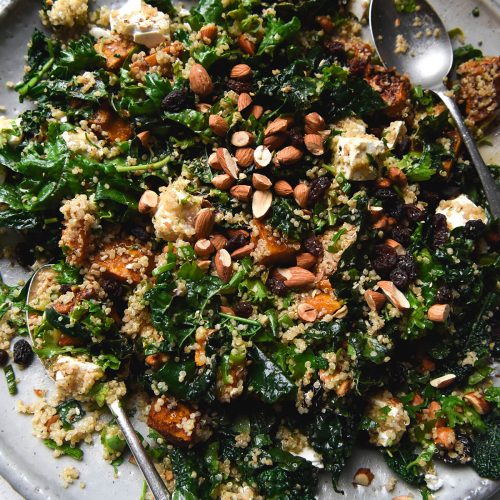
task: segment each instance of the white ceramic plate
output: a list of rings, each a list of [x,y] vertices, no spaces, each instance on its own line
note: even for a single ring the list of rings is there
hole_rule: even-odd
[[[9,396],[4,380],[0,380],[0,473],[18,493],[28,499],[90,499],[115,498],[140,499],[143,482],[142,476],[136,466],[126,463],[121,466],[116,478],[112,467],[102,460],[102,448],[98,438],[93,446],[84,446],[84,459],[82,463],[63,457],[56,460],[52,458],[52,452],[31,435],[31,418],[17,413],[15,406],[17,400],[32,401],[36,399],[33,389],[51,388],[52,382],[45,374],[38,359],[24,372],[16,367],[19,393],[14,397]],[[7,89],[6,83],[10,81],[17,82],[21,76],[26,45],[35,26],[39,26],[38,11],[42,2],[38,0],[0,0],[0,104],[6,108],[5,116],[15,117],[22,109],[14,92]],[[393,475],[385,465],[379,454],[373,450],[361,449],[354,454],[341,478],[340,486],[345,492],[344,496],[333,493],[328,477],[321,482],[319,497],[323,499],[337,498],[352,499],[386,498],[413,493],[416,499],[420,494],[399,480],[394,492],[389,492],[383,487]],[[485,54],[500,54],[500,4],[498,0],[431,0],[448,28],[461,27],[466,35],[466,42],[481,46]],[[439,475],[444,481],[444,486],[436,495],[442,500],[487,499],[500,489],[500,482],[493,482],[479,478],[470,467],[455,468],[438,464]],[[351,482],[354,472],[360,467],[368,467],[374,472],[375,478],[370,487],[353,486]],[[0,263],[0,269],[5,280],[13,284],[27,275],[21,269],[5,261]],[[63,487],[60,477],[63,468],[74,465],[80,472],[80,479],[66,491]],[[498,163],[498,148],[500,144],[500,132],[493,133],[493,146],[485,147],[482,152],[487,163]],[[0,478],[0,499],[13,500],[17,496]],[[481,15],[477,18],[472,17],[472,9],[477,5]],[[81,482],[86,484],[84,488],[79,487]]]

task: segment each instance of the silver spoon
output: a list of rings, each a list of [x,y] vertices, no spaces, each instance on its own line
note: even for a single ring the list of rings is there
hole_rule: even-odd
[[[438,15],[425,0],[417,0],[419,10],[414,13],[400,13],[396,9],[394,0],[371,0],[369,18],[371,31],[377,52],[384,65],[397,68],[398,72],[408,74],[412,82],[432,91],[438,95],[449,110],[455,122],[479,176],[489,203],[490,211],[494,219],[500,218],[500,192],[491,173],[481,157],[471,133],[465,124],[459,108],[456,103],[449,95],[443,81],[450,71],[453,63],[453,49],[446,29]],[[396,35],[403,35],[410,48],[407,53],[395,53]],[[425,33],[430,29],[433,35],[428,37]],[[421,25],[414,20],[418,17],[421,21]],[[398,26],[394,25],[398,18]]]
[[[149,458],[129,419],[124,410],[120,400],[116,400],[107,406],[116,419],[120,428],[123,433],[130,450],[143,474],[148,485],[156,500],[170,500],[170,495],[165,485],[158,472]],[[42,275],[42,273],[51,272],[52,265],[45,265],[36,271],[31,280],[28,291],[26,302],[29,307],[37,291],[37,281]],[[29,312],[27,312],[27,323],[30,336],[34,345],[35,341],[30,323]],[[51,363],[50,359],[39,359],[47,370]]]

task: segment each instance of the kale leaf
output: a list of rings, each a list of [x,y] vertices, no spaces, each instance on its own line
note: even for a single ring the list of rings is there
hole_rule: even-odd
[[[272,54],[276,47],[299,32],[301,27],[301,23],[298,17],[294,16],[289,22],[285,22],[280,19],[269,16],[266,19],[266,23],[264,36],[258,48],[257,55]]]
[[[474,444],[473,466],[479,476],[495,480],[500,479],[500,456],[499,452],[500,446],[500,414],[496,411],[487,416],[485,420],[486,430],[487,431],[477,437]]]

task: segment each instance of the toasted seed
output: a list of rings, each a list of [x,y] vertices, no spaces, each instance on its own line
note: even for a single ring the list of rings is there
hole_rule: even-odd
[[[240,80],[245,80],[251,78],[252,74],[252,70],[250,66],[246,64],[236,64],[231,70],[230,74],[230,78]]]
[[[289,165],[297,163],[302,158],[303,154],[302,150],[299,149],[294,146],[288,146],[278,152],[276,156],[278,162],[283,165]]]
[[[217,37],[218,33],[218,29],[216,25],[214,24],[208,24],[210,25],[203,26],[200,30],[199,34],[201,39],[204,43],[210,43],[214,41]]]
[[[270,179],[266,176],[261,174],[255,173],[254,173],[252,177],[252,183],[255,189],[260,190],[268,190],[272,187],[272,183]]]
[[[237,106],[238,112],[242,113],[241,112],[246,109],[252,104],[252,100],[251,96],[247,93],[241,93],[238,98]]]
[[[428,309],[427,313],[428,319],[432,321],[441,323],[446,322],[450,313],[450,304],[434,304]]]
[[[223,170],[229,175],[235,179],[238,179],[238,175],[239,173],[238,168],[236,162],[232,157],[229,151],[225,148],[218,148],[216,152],[218,160]]]
[[[235,155],[237,163],[239,167],[246,168],[250,166],[254,163],[254,149],[250,147],[244,147],[236,150]]]
[[[229,129],[229,125],[223,117],[217,114],[214,114],[209,116],[209,126],[213,133],[220,137],[222,137],[226,135]]]
[[[252,200],[252,212],[255,218],[259,219],[265,216],[269,210],[271,206],[273,197],[271,191],[268,190],[266,191],[259,190],[254,193]]]
[[[259,168],[264,168],[270,164],[272,159],[272,154],[270,150],[264,145],[260,145],[255,149],[254,154],[254,160],[256,164]]]
[[[304,286],[313,284],[315,280],[315,276],[312,272],[297,266],[287,268],[279,268],[278,271],[281,276],[283,276],[285,285],[290,288],[299,288]]]
[[[410,305],[407,299],[403,293],[390,281],[379,281],[377,284],[382,290],[391,303],[397,308],[402,311],[409,309]]]
[[[240,201],[245,203],[250,201],[252,197],[252,190],[251,186],[245,185],[236,185],[231,188],[230,191],[231,196]]]
[[[218,189],[225,191],[229,190],[234,184],[235,182],[234,178],[227,174],[219,174],[221,175],[214,176],[212,179],[212,184]]]
[[[386,298],[384,294],[371,290],[367,290],[364,295],[365,300],[367,304],[372,311],[378,311],[382,308],[386,301]]]
[[[268,123],[263,135],[268,136],[273,135],[281,132],[285,132],[287,130],[288,126],[288,122],[289,121],[284,118],[278,118]]]
[[[325,129],[325,120],[318,113],[314,112],[305,116],[304,121],[304,125],[305,125],[304,129],[307,134],[315,134]]]
[[[205,96],[210,95],[213,91],[213,84],[211,78],[205,69],[201,64],[196,63],[192,67],[189,74],[189,79],[191,90],[196,94],[201,96]]]
[[[296,256],[296,263],[298,267],[301,267],[305,269],[309,269],[313,267],[316,263],[317,262],[317,258],[315,256],[308,252],[304,252]]]
[[[248,244],[243,246],[237,249],[231,253],[231,255],[232,259],[237,260],[245,257],[251,255],[255,247],[254,243],[250,243]]]
[[[197,256],[204,259],[210,256],[215,250],[214,246],[213,245],[210,241],[209,239],[200,239],[195,243],[194,248],[195,252]]]
[[[324,150],[323,141],[322,137],[318,134],[306,134],[304,137],[304,143],[308,151],[315,156],[319,156],[324,154]]]
[[[241,50],[246,54],[251,56],[255,55],[255,44],[244,34],[242,34],[238,39],[238,44]]]
[[[251,112],[252,115],[258,120],[263,115],[264,109],[261,105],[253,105]]]
[[[440,389],[445,388],[453,384],[456,379],[457,378],[455,374],[447,374],[440,377],[434,379],[430,381],[430,385],[436,388]]]
[[[303,303],[298,306],[297,311],[299,318],[306,322],[313,322],[317,319],[318,313],[316,309],[314,307],[307,303]]]
[[[274,186],[274,190],[277,195],[285,197],[289,196],[293,194],[293,190],[292,186],[286,181],[284,180],[280,180],[276,182]]]
[[[138,206],[138,211],[143,214],[154,214],[158,206],[159,198],[158,194],[150,190],[146,190],[142,195],[139,201]]]
[[[232,274],[232,259],[229,253],[224,249],[222,249],[217,251],[215,258],[215,265],[217,273],[219,277],[224,283],[228,282]]]
[[[299,183],[294,189],[293,191],[295,200],[301,208],[307,208],[310,189],[309,186],[304,183]]]
[[[208,237],[212,231],[214,225],[215,219],[215,215],[213,209],[209,208],[202,208],[198,213],[195,219],[194,230],[195,228],[195,234],[198,239],[202,239]]]
[[[232,135],[231,139],[231,143],[233,146],[240,147],[247,147],[251,145],[254,141],[254,136],[252,133],[245,131],[237,131]]]

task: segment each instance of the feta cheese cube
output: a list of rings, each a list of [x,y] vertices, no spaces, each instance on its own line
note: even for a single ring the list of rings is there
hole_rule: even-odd
[[[437,207],[436,212],[445,216],[447,220],[447,226],[450,231],[458,227],[465,226],[466,222],[473,220],[480,220],[485,223],[487,223],[487,217],[484,209],[474,204],[466,195],[463,194],[452,200],[442,200]]]
[[[402,121],[394,121],[386,128],[384,130],[382,135],[385,140],[388,149],[392,149],[398,144],[403,141],[406,135],[407,131],[406,124]]]
[[[101,367],[93,363],[81,360],[69,356],[61,355],[51,367],[57,387],[63,394],[70,394],[74,396],[85,396],[98,380],[104,377],[104,372]]]

